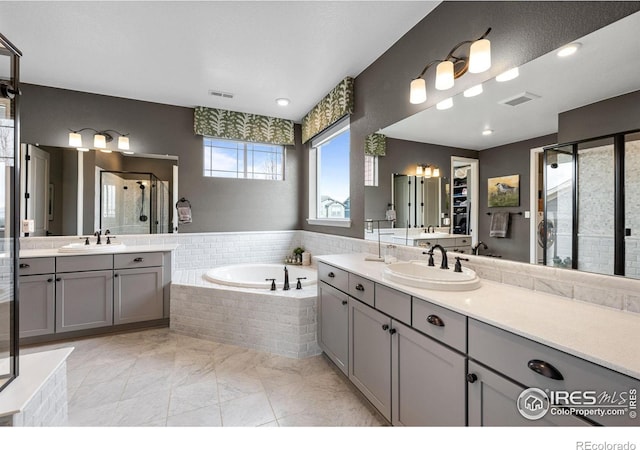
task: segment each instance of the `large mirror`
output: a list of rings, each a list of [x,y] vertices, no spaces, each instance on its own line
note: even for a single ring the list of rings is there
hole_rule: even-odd
[[[123,152],[92,150],[80,151],[74,148],[55,147],[39,144],[21,144],[21,157],[25,170],[21,171],[21,219],[28,221],[31,230],[22,236],[48,236],[93,235],[97,230],[108,231],[113,235],[171,233],[177,230],[174,211],[177,189],[177,157],[164,155],[149,155],[127,154]]]
[[[439,166],[444,194],[440,198],[440,210],[449,212],[447,224],[442,216],[439,224],[442,230],[452,234],[456,224],[453,216],[458,210],[455,195],[462,193],[462,188],[454,188],[455,159],[478,160],[476,203],[471,206],[478,224],[467,226],[478,254],[525,262],[542,263],[543,252],[540,236],[554,230],[542,224],[545,208],[545,198],[555,201],[556,190],[545,184],[545,160],[543,147],[552,146],[565,136],[572,136],[563,142],[583,140],[579,132],[565,132],[570,128],[580,130],[586,139],[609,134],[605,132],[595,136],[589,126],[600,121],[603,129],[616,127],[610,122],[621,115],[614,110],[602,110],[589,117],[583,115],[591,110],[583,107],[620,96],[637,97],[640,86],[640,58],[628,56],[640,54],[640,42],[637,38],[637,31],[640,27],[640,13],[636,13],[576,40],[581,44],[574,55],[561,59],[555,50],[520,67],[518,77],[507,81],[488,80],[482,84],[483,92],[470,98],[461,93],[453,96],[453,107],[447,110],[427,109],[381,130],[387,137],[387,154],[379,160],[379,187],[365,187],[365,219],[385,217],[385,212],[394,203],[392,187],[382,181],[397,173],[416,176],[416,165],[425,162]],[[492,220],[497,211],[508,214],[509,227],[505,238],[493,236]],[[612,226],[597,230],[578,227],[578,240],[582,243],[588,231],[601,241],[614,239]],[[638,146],[627,143],[626,173],[638,173],[640,167],[629,167],[637,162]],[[399,235],[423,232],[413,229],[407,232],[405,225],[396,221],[395,229],[387,228],[385,234]],[[597,171],[587,171],[580,178],[580,190],[597,179]],[[597,204],[585,205],[588,200],[583,194],[582,215],[595,210],[607,211],[611,209]],[[603,273],[613,273],[582,262],[575,264],[574,269]],[[632,215],[638,209],[627,207],[626,224],[638,222],[639,218]],[[491,204],[495,200],[502,200],[517,192],[515,203]],[[567,257],[559,258],[552,265],[566,268]],[[554,236],[557,246],[565,241],[556,228]],[[615,132],[637,131],[637,124]],[[607,173],[614,165],[608,152]],[[546,242],[550,252],[558,251],[552,243]],[[549,167],[556,171],[558,166],[549,160]],[[587,170],[585,155],[582,167],[575,170]],[[610,225],[614,219],[610,217],[605,222]],[[587,154],[587,150],[580,147],[578,151]],[[584,118],[581,123],[572,117]],[[633,141],[631,133],[626,141]],[[611,198],[607,206],[615,204]]]

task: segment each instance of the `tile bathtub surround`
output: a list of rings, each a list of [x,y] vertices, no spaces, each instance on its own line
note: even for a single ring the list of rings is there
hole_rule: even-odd
[[[182,335],[164,328],[75,340],[71,343],[46,345],[24,349],[23,353],[71,345],[76,348],[68,360],[69,426],[207,426],[367,426],[388,425],[385,421],[324,355],[299,360]]]
[[[207,282],[202,279],[203,270],[190,270],[188,271],[176,271],[171,289],[170,326],[172,330],[199,338],[261,350],[293,358],[303,358],[319,354],[320,350],[317,344],[316,298],[317,294],[315,286],[305,287],[302,291],[292,290],[287,292],[279,291],[274,292],[255,289],[245,289],[222,286]]]

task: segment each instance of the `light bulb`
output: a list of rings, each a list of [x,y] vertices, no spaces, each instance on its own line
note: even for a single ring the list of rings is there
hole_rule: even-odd
[[[123,150],[128,150],[130,149],[129,142],[129,138],[125,136],[120,136],[118,139],[118,149]]]
[[[446,90],[452,88],[454,85],[454,67],[453,62],[449,61],[443,61],[437,65],[436,70],[436,76],[435,85],[436,89],[441,90]]]
[[[425,80],[422,78],[418,78],[411,81],[410,90],[410,104],[419,104],[425,102],[427,97]]]
[[[104,149],[106,148],[106,138],[104,135],[100,134],[95,134],[94,137],[94,146],[95,148]]]
[[[432,170],[430,166],[426,166],[424,170],[424,177],[426,178],[430,178],[432,175]]]
[[[469,66],[468,72],[473,73],[481,73],[487,70],[491,67],[491,56],[490,41],[487,39],[481,39],[474,42],[470,47]]]
[[[421,176],[423,173],[423,167],[421,165],[417,165],[416,168],[416,176]]]
[[[432,173],[433,177],[440,177],[440,173],[439,168],[434,168]]]
[[[69,135],[69,146],[72,147],[82,147],[82,139],[81,134],[74,132],[70,132]]]

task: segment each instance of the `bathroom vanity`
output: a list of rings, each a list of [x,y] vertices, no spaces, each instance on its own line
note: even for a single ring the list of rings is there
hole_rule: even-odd
[[[639,339],[638,319],[635,315],[482,279],[479,289],[463,292],[430,290],[402,285],[383,278],[384,263],[364,261],[364,254],[318,256],[318,343],[325,353],[392,425],[429,426],[474,426],[591,425],[638,426],[633,398],[640,388],[640,361],[636,350],[626,345]],[[614,407],[626,408],[626,414],[617,416],[573,415],[565,408],[560,408],[565,414],[548,414],[537,420],[526,419],[517,409],[518,396],[527,388],[540,388],[548,393],[557,391],[606,393],[619,401]]]
[[[98,254],[83,254],[79,252],[60,252],[56,249],[46,250],[23,250],[20,254],[19,277],[20,301],[20,339],[23,344],[146,326],[168,324],[171,275],[171,246],[127,246],[111,252],[106,248]]]

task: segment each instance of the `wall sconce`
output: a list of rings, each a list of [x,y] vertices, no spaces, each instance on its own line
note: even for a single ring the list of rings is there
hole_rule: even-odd
[[[490,42],[486,37],[490,32],[492,28],[488,28],[486,32],[479,38],[475,40],[461,42],[455,46],[443,60],[435,60],[428,63],[422,71],[419,76],[412,80],[410,86],[410,103],[415,104],[419,104],[425,102],[427,98],[426,83],[423,77],[426,72],[433,64],[438,63],[436,67],[436,73],[435,88],[439,90],[446,90],[454,87],[454,80],[464,75],[467,71],[471,73],[481,73],[487,70],[491,67],[491,57]],[[455,54],[460,48],[466,44],[470,44],[469,53],[469,57],[465,54]]]
[[[427,178],[436,177],[434,178],[440,177],[440,173],[438,167],[427,164],[416,164],[416,176],[422,176]]]
[[[130,150],[128,135],[115,130],[107,130],[101,131],[91,128],[84,128],[77,130],[69,130],[69,146],[77,148],[83,148],[81,131],[92,130],[94,133],[93,147],[100,149],[106,149],[107,143],[113,141],[113,137],[110,133],[116,133],[119,135],[118,140],[118,150]]]

